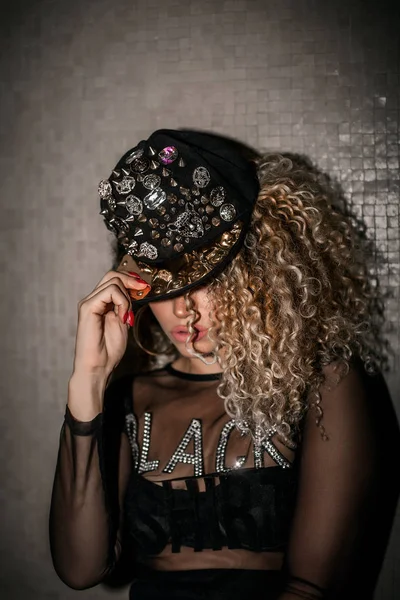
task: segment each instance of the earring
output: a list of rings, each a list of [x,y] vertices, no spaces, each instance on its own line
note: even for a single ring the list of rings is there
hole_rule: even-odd
[[[133,337],[138,346],[142,350],[147,354],[153,356],[158,356],[159,353],[151,351],[145,348],[141,342],[139,338],[139,324],[141,320],[142,316],[148,305],[146,305],[139,308],[135,316],[135,321],[134,326],[132,331]]]

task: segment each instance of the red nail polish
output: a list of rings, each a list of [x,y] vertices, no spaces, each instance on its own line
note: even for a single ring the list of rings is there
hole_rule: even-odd
[[[128,274],[129,274],[135,278],[139,283],[147,284],[147,282],[142,279],[137,273],[133,272],[128,272]]]
[[[127,311],[123,317],[123,323],[125,324],[127,320],[129,313],[129,311]]]
[[[134,323],[134,314],[132,310],[130,311],[129,312],[128,317],[127,321],[128,320],[129,325],[133,327]]]

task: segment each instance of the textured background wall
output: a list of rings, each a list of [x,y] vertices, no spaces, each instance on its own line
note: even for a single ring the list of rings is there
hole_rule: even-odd
[[[109,234],[98,214],[97,184],[124,151],[158,127],[196,127],[233,135],[253,146],[302,152],[341,181],[347,195],[388,260],[381,282],[396,292],[388,307],[388,317],[398,328],[399,290],[399,67],[398,54],[399,8],[381,1],[377,7],[368,1],[266,0],[141,0],[68,0],[15,1],[1,11],[1,212],[0,227],[2,366],[1,388],[2,450],[1,514],[4,520],[1,538],[3,588],[7,600],[31,597],[41,599],[106,598],[110,593],[101,588],[81,593],[69,589],[60,582],[52,569],[47,540],[48,508],[61,423],[72,366],[78,301],[90,292],[109,267]],[[400,519],[397,520],[375,598],[385,600],[400,598],[400,575],[394,564],[400,560]],[[387,380],[394,400],[400,399],[399,358]],[[113,597],[128,597],[126,589]]]

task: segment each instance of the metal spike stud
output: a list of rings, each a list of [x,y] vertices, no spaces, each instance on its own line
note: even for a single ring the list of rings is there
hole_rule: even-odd
[[[126,170],[127,169],[122,168],[122,172],[125,173],[123,174],[127,176],[130,175],[130,171]]]
[[[154,160],[151,160],[150,164],[150,168],[153,170],[157,169],[159,167],[159,163],[153,159]]]
[[[183,158],[180,158],[178,164],[179,167],[185,167],[186,165],[185,160],[184,162]]]
[[[171,177],[170,184],[170,185],[174,187],[178,185],[178,183],[172,178]]]
[[[148,152],[149,156],[153,156],[156,155],[156,150],[150,146],[149,147]]]

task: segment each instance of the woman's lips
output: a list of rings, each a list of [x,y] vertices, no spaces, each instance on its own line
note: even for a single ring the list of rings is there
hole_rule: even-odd
[[[189,335],[189,332],[187,328],[182,326],[176,326],[171,330],[171,334],[177,342],[186,342]],[[207,333],[208,329],[199,326],[194,327],[196,333],[191,340],[194,342],[201,340]]]

